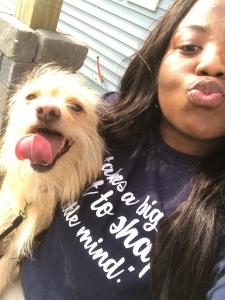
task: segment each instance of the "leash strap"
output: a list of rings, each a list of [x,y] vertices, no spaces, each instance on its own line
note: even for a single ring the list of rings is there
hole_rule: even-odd
[[[24,218],[22,215],[19,215],[12,223],[12,225],[5,230],[0,236],[0,240],[4,239],[4,238],[8,235],[15,229],[23,222]]]
[[[23,216],[19,215],[12,223],[12,225],[3,232],[0,236],[0,241],[2,240],[8,235],[22,223],[24,219]],[[3,256],[4,255],[0,255],[0,260]]]
[[[2,240],[14,230],[19,227],[22,222],[27,218],[27,213],[26,211],[28,206],[29,206],[33,203],[28,203],[28,201],[26,201],[26,204],[23,210],[22,208],[19,212],[19,216],[16,217],[12,223],[12,225],[5,230],[0,236],[0,241]],[[3,256],[4,255],[0,255],[0,260]]]
[[[26,200],[26,204],[23,210],[22,208],[19,212],[19,216],[15,218],[15,219],[12,223],[12,225],[5,230],[0,236],[0,241],[6,237],[8,235],[22,223],[27,217],[27,211],[26,213],[27,207],[31,205],[31,203],[28,203]]]

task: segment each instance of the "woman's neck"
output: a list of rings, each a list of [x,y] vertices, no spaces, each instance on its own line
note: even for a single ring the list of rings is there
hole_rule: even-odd
[[[165,143],[172,148],[180,152],[192,155],[199,156],[205,156],[209,154],[217,149],[221,148],[224,143],[224,138],[220,138],[207,140],[199,140],[174,130],[171,126],[160,126],[160,129],[161,135]]]

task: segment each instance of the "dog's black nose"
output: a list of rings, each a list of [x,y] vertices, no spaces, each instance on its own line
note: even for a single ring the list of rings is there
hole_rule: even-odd
[[[51,105],[42,105],[44,106],[40,106],[36,107],[36,114],[37,118],[41,121],[50,122],[57,120],[60,116],[61,113],[59,107]]]

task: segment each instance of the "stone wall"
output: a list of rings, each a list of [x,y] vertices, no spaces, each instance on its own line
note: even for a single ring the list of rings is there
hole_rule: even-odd
[[[15,84],[19,83],[20,80],[24,73],[33,69],[37,65],[41,65],[46,63],[53,62],[56,64],[65,68],[71,68],[76,72],[83,64],[88,52],[87,46],[73,37],[62,33],[55,33],[40,29],[35,31],[30,28],[14,17],[8,14],[0,13],[0,93],[0,129],[4,118],[4,112],[6,103],[13,91]]]

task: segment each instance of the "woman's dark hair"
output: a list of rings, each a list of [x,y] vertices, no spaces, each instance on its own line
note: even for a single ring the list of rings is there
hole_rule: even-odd
[[[146,134],[149,135],[158,129],[161,115],[160,110],[156,108],[158,93],[158,74],[160,65],[170,41],[172,34],[178,25],[193,5],[198,0],[178,0],[168,9],[164,15],[158,22],[145,41],[142,47],[136,52],[121,81],[119,92],[119,101],[102,115],[102,117],[106,138],[126,141],[131,137],[138,140],[142,139]]]
[[[225,154],[223,150],[219,150],[203,158],[198,168],[194,186],[188,199],[172,214],[162,220],[150,254],[151,271],[151,279],[149,295],[150,300],[197,300],[204,299],[212,281],[212,270],[218,258],[223,242],[225,207]],[[160,65],[173,33],[179,24],[198,0],[176,0],[159,21],[150,34],[139,51],[134,56],[122,79],[119,92],[119,101],[103,114],[103,122],[106,140],[120,140],[124,142],[134,139],[139,142],[146,137],[152,137],[159,128],[161,112],[157,107],[158,74]]]

